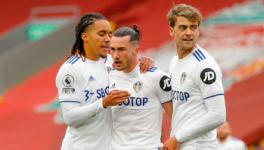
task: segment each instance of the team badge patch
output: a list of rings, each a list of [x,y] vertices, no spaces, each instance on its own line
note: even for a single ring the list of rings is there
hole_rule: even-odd
[[[187,76],[186,72],[183,72],[181,75],[180,83],[183,84],[185,81]]]
[[[67,87],[72,87],[74,82],[74,79],[72,75],[67,74],[67,75],[64,76],[62,80],[64,86]]]
[[[164,75],[160,80],[160,84],[159,82],[160,86],[160,88],[164,91],[171,91],[171,80],[168,76]]]
[[[204,69],[201,73],[200,76],[200,77],[203,83],[207,84],[211,84],[215,82],[216,80],[216,74],[213,69],[209,68]]]
[[[133,88],[136,93],[137,93],[142,89],[143,85],[144,84],[140,81],[136,81],[138,82],[134,83]]]

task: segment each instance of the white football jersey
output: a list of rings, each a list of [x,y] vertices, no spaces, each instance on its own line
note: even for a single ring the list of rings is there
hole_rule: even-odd
[[[219,148],[217,149],[222,150],[247,150],[247,148],[244,142],[242,140],[229,136],[231,137],[229,137],[223,142],[219,142]]]
[[[161,132],[163,112],[162,104],[171,101],[171,91],[170,78],[163,72],[155,67],[151,68],[145,73],[141,73],[138,64],[134,70],[129,73],[125,73],[121,71],[114,70],[110,72],[110,77],[109,75],[110,83],[110,91],[115,89],[124,90],[128,91],[131,95],[127,100],[117,106],[112,106],[112,114],[113,124],[112,139],[111,150],[148,150],[157,149],[162,146],[161,139]]]
[[[221,71],[219,67],[215,61],[205,50],[198,46],[192,52],[185,57],[179,60],[177,56],[175,56],[172,61],[170,67],[171,80],[173,96],[173,111],[171,131],[171,136],[173,136],[186,127],[190,125],[204,115],[208,111],[203,101],[209,100],[213,97],[219,96],[223,96],[224,92],[222,84],[222,75]],[[211,149],[216,149],[217,145],[216,134],[216,130],[209,131],[211,132],[201,134],[196,138],[183,143],[181,148],[186,147],[187,150],[191,145],[195,145],[198,147],[203,147]]]
[[[60,103],[79,103],[81,107],[95,103],[102,100],[109,92],[109,78],[106,66],[105,65],[105,59],[101,59],[97,61],[94,61],[76,56],[72,56],[62,65],[57,75],[56,80],[56,85],[58,89]],[[111,138],[111,109],[109,108],[105,109],[101,107],[101,110],[95,113],[92,117],[85,119],[83,123],[77,127],[68,126],[63,142],[62,147],[63,150],[86,150],[90,149],[107,150],[110,148]]]

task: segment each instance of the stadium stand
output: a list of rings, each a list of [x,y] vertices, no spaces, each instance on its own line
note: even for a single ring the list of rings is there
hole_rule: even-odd
[[[55,0],[39,1],[30,0],[28,1],[20,1],[15,5],[10,1],[4,1],[0,8],[4,13],[0,13],[1,20],[5,20],[0,26],[0,43],[1,47],[0,54],[0,95],[4,93],[3,99],[0,103],[0,144],[2,150],[11,150],[26,149],[51,150],[59,149],[64,132],[66,126],[55,124],[52,118],[56,112],[43,113],[41,114],[34,112],[34,108],[39,105],[50,101],[56,96],[55,81],[55,76],[60,65],[67,53],[73,40],[74,20],[68,23],[57,31],[38,41],[34,42],[27,41],[24,31],[30,19],[30,9],[37,6],[71,5],[75,5],[79,6],[81,14],[86,12],[97,11],[104,13],[118,26],[124,25],[137,24],[141,26],[143,31],[142,52],[154,53],[158,53],[161,48],[167,49],[170,38],[166,18],[166,14],[168,10],[172,5],[172,1],[157,0],[153,1],[149,0],[112,0],[99,3],[95,0],[86,1],[78,0],[74,2],[67,0]],[[264,72],[262,71],[255,75],[233,85],[226,94],[229,120],[232,124],[235,136],[242,138],[248,144],[252,144],[260,139],[264,137],[263,107],[263,98],[262,85],[264,77]],[[201,5],[201,1],[187,0],[185,3],[191,4],[201,9],[206,18],[210,17],[215,13],[222,9],[246,1],[244,0],[235,0],[217,1],[213,3],[209,0],[205,0]],[[165,128],[167,133],[170,127],[168,123],[165,123]],[[169,137],[166,133],[164,138]],[[262,33],[264,29],[259,29]],[[165,122],[169,122],[166,117]],[[175,1],[176,4],[181,1]]]

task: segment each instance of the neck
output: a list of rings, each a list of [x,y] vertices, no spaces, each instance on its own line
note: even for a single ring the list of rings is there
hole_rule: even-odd
[[[128,73],[134,70],[138,63],[138,60],[136,56],[136,59],[131,60],[130,66],[128,68],[123,71],[123,72]]]
[[[191,53],[194,48],[189,49],[185,49],[185,50],[181,48],[177,48],[177,53],[179,57],[179,59],[181,59],[185,57],[189,54]]]
[[[100,56],[95,52],[97,51],[95,51],[91,48],[85,45],[84,46],[85,54],[85,58],[95,61],[99,60]]]

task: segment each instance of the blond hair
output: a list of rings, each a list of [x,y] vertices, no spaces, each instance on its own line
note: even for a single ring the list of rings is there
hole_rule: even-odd
[[[190,5],[183,4],[180,4],[176,5],[170,9],[167,15],[167,18],[170,26],[173,27],[175,26],[177,19],[178,16],[181,16],[186,18],[192,22],[198,22],[198,25],[200,25],[202,20],[202,16],[201,12],[197,9]]]

